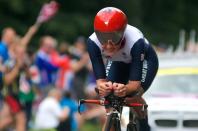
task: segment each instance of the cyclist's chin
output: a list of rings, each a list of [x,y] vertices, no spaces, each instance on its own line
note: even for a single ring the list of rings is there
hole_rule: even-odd
[[[104,53],[108,56],[112,56],[116,53],[113,51],[107,51]]]

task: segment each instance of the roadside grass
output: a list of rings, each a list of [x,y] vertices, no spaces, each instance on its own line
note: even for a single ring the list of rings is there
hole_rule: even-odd
[[[98,122],[88,121],[86,122],[85,122],[80,131],[101,131],[102,129],[102,124],[101,126]]]

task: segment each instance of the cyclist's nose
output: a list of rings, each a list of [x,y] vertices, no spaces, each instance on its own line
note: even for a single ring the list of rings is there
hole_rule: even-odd
[[[107,43],[113,45],[113,44],[112,40],[108,40]]]
[[[108,40],[106,47],[107,48],[112,48],[113,44],[111,40]]]

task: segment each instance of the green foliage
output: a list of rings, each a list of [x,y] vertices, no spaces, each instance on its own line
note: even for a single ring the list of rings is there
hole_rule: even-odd
[[[95,122],[86,121],[81,128],[81,130],[79,131],[101,131],[102,129],[102,124],[101,126],[99,122],[93,123]]]
[[[32,42],[32,47],[36,48],[40,36],[48,34],[56,37],[59,41],[66,40],[72,43],[78,35],[83,35],[87,38],[93,31],[93,22],[95,14],[102,8],[108,6],[113,6],[117,7],[121,9],[127,14],[129,23],[139,28],[145,35],[150,42],[154,44],[159,44],[157,43],[162,42],[175,45],[178,44],[178,38],[179,30],[182,29],[189,31],[192,29],[198,30],[198,1],[192,0],[57,0],[60,4],[60,9],[57,15],[48,22],[43,24],[34,38]],[[30,25],[34,24],[34,23],[39,12],[43,4],[51,0],[0,0],[0,30],[8,26],[14,27],[20,35],[24,35]]]

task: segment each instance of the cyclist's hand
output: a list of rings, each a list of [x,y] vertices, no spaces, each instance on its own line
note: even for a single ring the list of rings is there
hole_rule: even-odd
[[[112,82],[108,81],[109,82],[103,81],[99,82],[97,82],[97,87],[99,91],[99,95],[103,97],[107,96],[109,93],[110,95],[110,93],[112,90]]]
[[[115,95],[119,97],[123,97],[127,95],[127,88],[124,84],[118,83],[113,83],[114,96]]]

